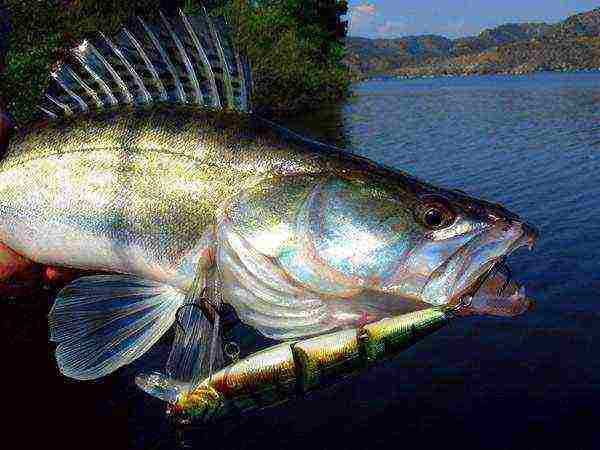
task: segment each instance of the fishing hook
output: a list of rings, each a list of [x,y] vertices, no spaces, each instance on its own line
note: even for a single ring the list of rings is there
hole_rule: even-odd
[[[176,324],[181,330],[185,332],[185,327],[182,322],[180,314],[183,309],[189,307],[197,308],[201,310],[203,315],[208,319],[211,324],[214,323],[215,314],[221,318],[221,327],[223,332],[227,332],[239,322],[236,315],[228,312],[225,304],[224,303],[220,309],[215,308],[210,302],[208,298],[203,297],[201,303],[188,303],[184,304],[177,309],[175,320]]]
[[[219,311],[211,304],[209,298],[204,295],[206,291],[206,286],[202,291],[200,296],[198,299],[199,303],[188,303],[184,304],[178,308],[175,315],[176,323],[181,330],[185,332],[185,328],[182,323],[180,316],[181,311],[185,308],[189,307],[198,308],[211,324],[214,323],[216,316],[219,315]]]
[[[502,287],[499,289],[498,293],[499,297],[504,291],[510,282],[512,275],[512,273],[506,262],[505,256],[501,261],[493,266],[479,278],[471,290],[461,298],[454,308],[455,312],[465,307],[470,307],[474,296],[488,279],[493,276],[501,270],[502,270],[506,277],[506,279]]]
[[[469,294],[467,294],[460,298],[458,302],[453,306],[448,308],[449,312],[455,313],[459,311],[463,308],[471,306],[473,296]]]
[[[231,341],[226,343],[223,347],[223,351],[226,356],[234,363],[238,361],[240,356],[240,350],[239,345],[235,342]]]

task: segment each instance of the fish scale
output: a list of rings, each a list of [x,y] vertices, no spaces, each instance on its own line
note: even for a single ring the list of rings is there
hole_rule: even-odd
[[[109,246],[118,247],[126,243],[140,248],[148,266],[166,263],[177,266],[177,258],[191,250],[219,214],[229,198],[236,195],[245,183],[273,175],[273,168],[285,169],[281,152],[273,152],[269,158],[267,146],[238,149],[228,143],[228,130],[219,131],[219,118],[204,111],[182,106],[175,116],[170,109],[114,113],[109,112],[80,116],[64,123],[52,123],[25,133],[12,141],[6,156],[0,164],[0,207],[6,220],[0,226],[0,240],[25,254],[29,251],[19,237],[37,242],[36,262],[129,272],[128,267],[133,261],[95,266],[94,261],[101,256],[88,246],[89,240],[108,239]],[[88,261],[76,265],[62,259],[66,255],[54,254],[67,230],[54,228],[57,217],[63,223],[77,224],[86,235],[81,234],[81,248],[70,251],[82,253],[87,249]],[[17,218],[32,217],[35,210],[36,233],[32,235],[18,228],[20,224],[32,225]],[[130,226],[131,230],[121,241],[103,225],[110,223],[124,231]],[[164,236],[165,243],[154,249],[148,236]],[[156,279],[156,273],[138,273]],[[300,158],[296,158],[295,170],[301,165]]]

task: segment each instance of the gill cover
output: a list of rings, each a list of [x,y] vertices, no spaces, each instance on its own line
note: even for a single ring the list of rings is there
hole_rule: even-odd
[[[410,210],[373,185],[324,173],[296,175],[264,180],[246,191],[228,207],[219,230],[219,264],[224,275],[224,293],[242,320],[271,338],[284,339],[317,334],[333,329],[425,307],[424,303],[400,298],[390,298],[378,289],[386,279],[392,276],[413,244],[414,224]]]

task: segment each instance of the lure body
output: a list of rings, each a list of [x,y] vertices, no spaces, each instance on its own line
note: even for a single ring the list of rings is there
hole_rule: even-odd
[[[340,331],[300,341],[287,342],[265,349],[223,369],[204,381],[194,392],[177,395],[169,409],[170,417],[178,422],[209,423],[272,406],[326,387],[358,374],[377,363],[396,357],[404,350],[444,327],[453,318],[453,311],[438,308],[432,308],[375,322],[360,328]]]

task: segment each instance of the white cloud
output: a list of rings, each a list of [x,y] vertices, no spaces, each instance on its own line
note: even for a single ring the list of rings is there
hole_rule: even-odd
[[[369,3],[364,3],[350,8],[349,15],[349,34],[354,35],[374,37],[390,37],[397,36],[405,28],[405,24],[402,18],[395,17],[393,21],[383,17],[375,4]]]
[[[375,15],[377,11],[376,5],[372,4],[365,3],[352,8],[351,9],[355,12],[360,14]]]
[[[350,19],[349,22],[350,22],[349,27],[351,31],[353,31],[369,25],[373,20],[377,14],[377,10],[376,5],[372,4],[365,3],[354,7],[349,8]]]
[[[376,26],[376,33],[382,37],[386,37],[395,36],[405,30],[406,24],[402,21],[394,21],[386,20],[381,24]]]

